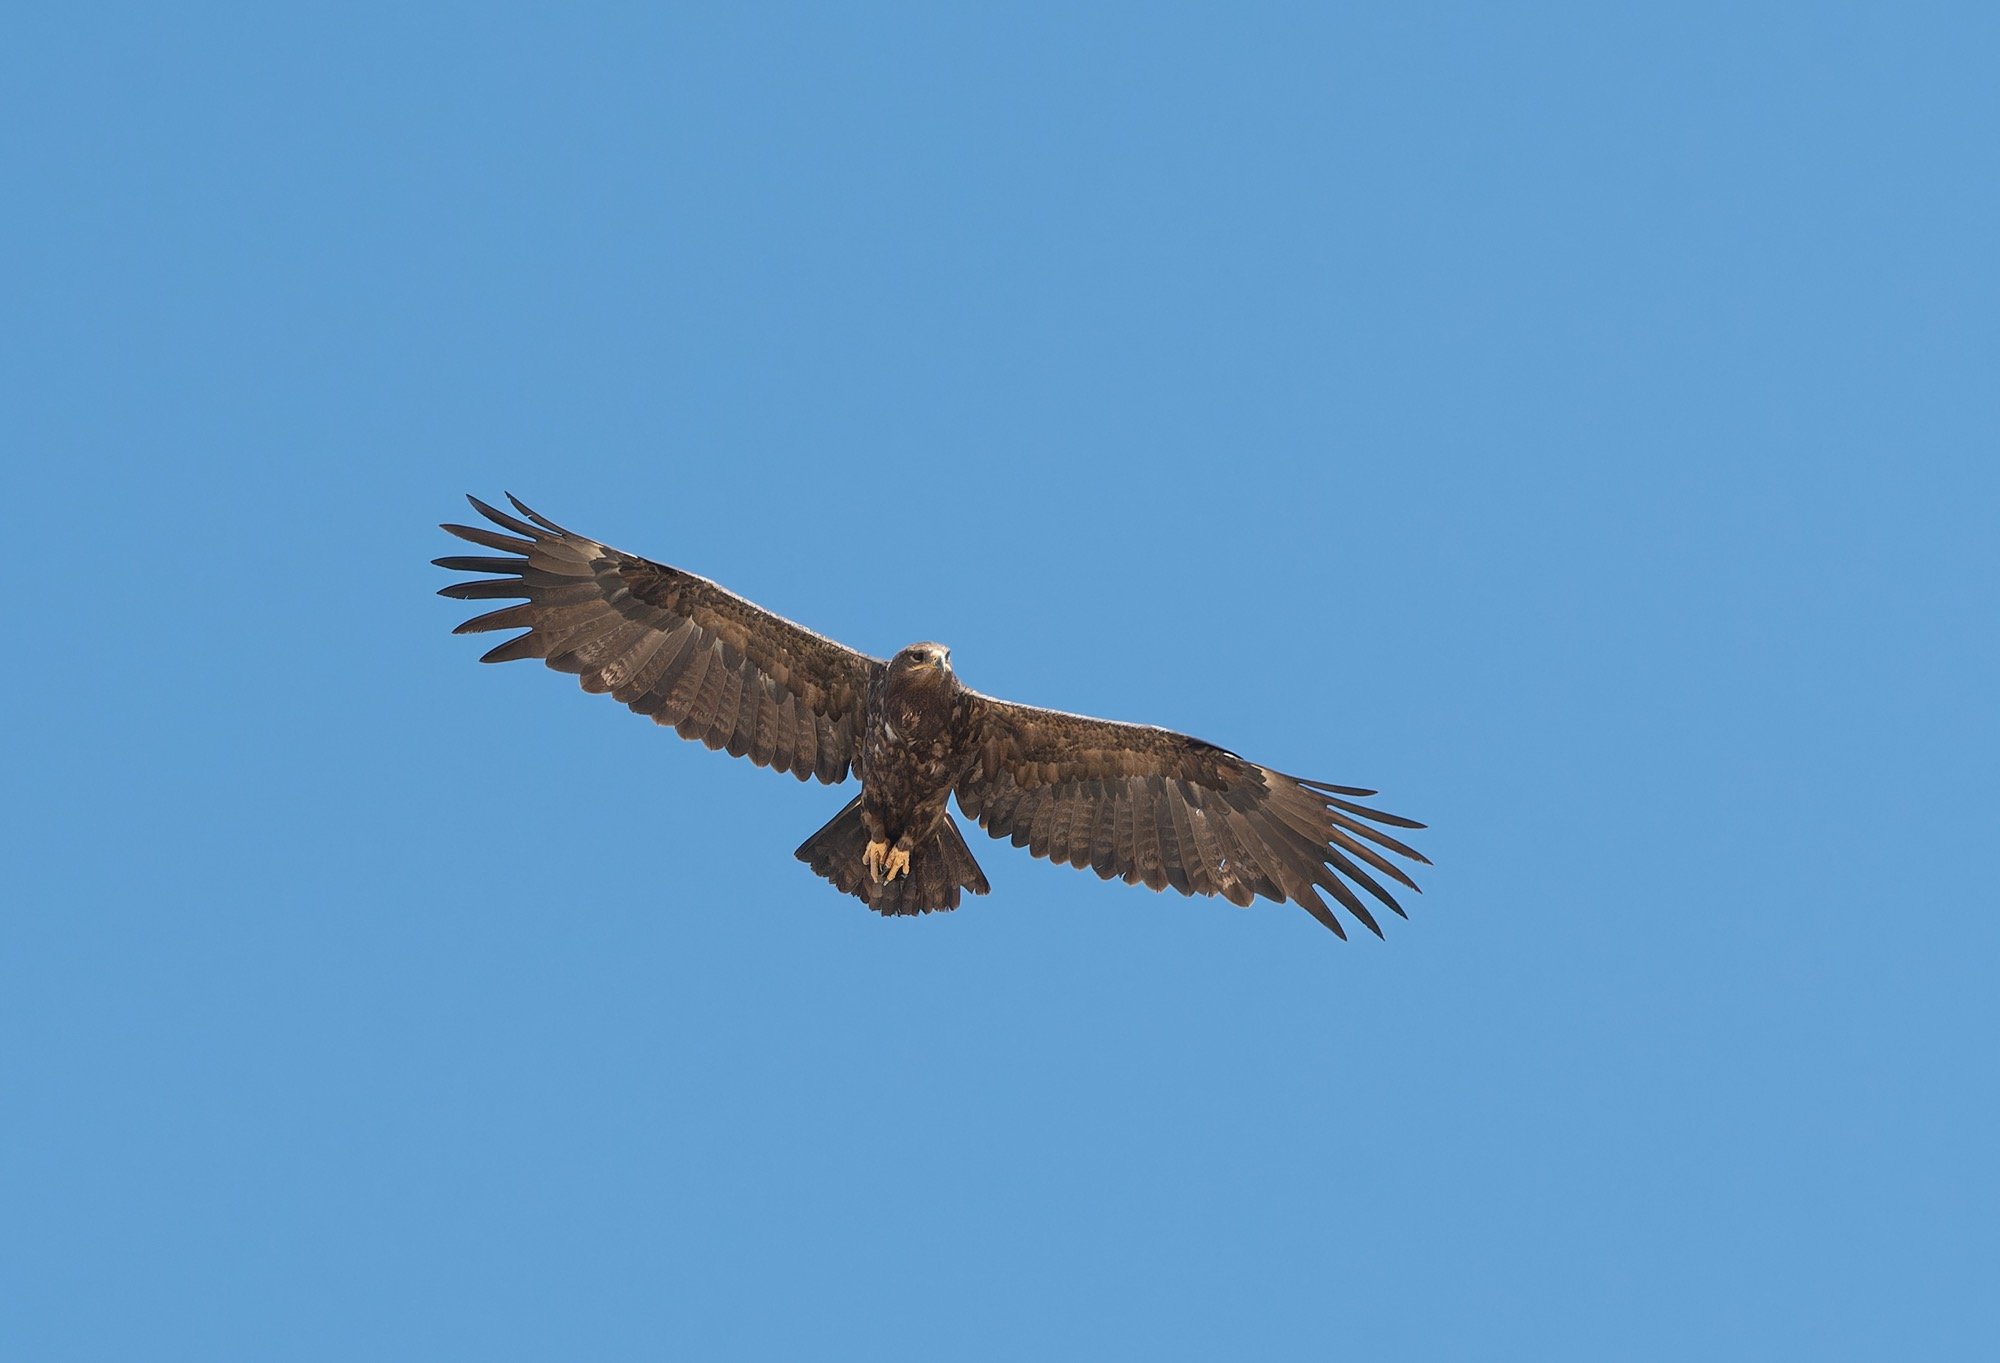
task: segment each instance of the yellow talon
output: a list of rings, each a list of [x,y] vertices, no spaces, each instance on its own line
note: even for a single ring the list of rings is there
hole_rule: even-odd
[[[910,862],[910,857],[908,852],[899,848],[895,848],[888,851],[885,861],[884,873],[879,877],[886,883],[894,880],[899,875],[907,876]]]
[[[884,841],[871,841],[866,845],[863,858],[864,866],[878,883],[884,881],[883,868],[885,860],[889,854],[889,845]]]

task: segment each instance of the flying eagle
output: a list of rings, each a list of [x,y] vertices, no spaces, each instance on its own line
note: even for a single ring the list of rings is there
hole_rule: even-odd
[[[914,643],[884,662],[792,623],[696,575],[614,549],[560,527],[509,495],[518,517],[467,498],[495,529],[445,523],[444,531],[501,554],[435,559],[440,568],[491,576],[453,582],[439,594],[462,600],[521,599],[458,625],[456,634],[526,628],[482,656],[483,663],[536,658],[692,739],[774,769],[832,785],[858,774],[862,791],[795,852],[799,861],[881,914],[906,915],[956,908],[964,891],[985,895],[990,887],[946,807],[949,796],[986,831],[1040,857],[1132,883],[1248,904],[1256,896],[1296,902],[1337,935],[1347,933],[1317,891],[1323,889],[1377,937],[1382,929],[1356,887],[1401,916],[1404,910],[1371,870],[1415,891],[1416,883],[1384,853],[1427,864],[1427,859],[1381,829],[1424,826],[1354,802],[1375,792],[1288,776],[1186,734],[1004,702],[963,687],[942,644]]]

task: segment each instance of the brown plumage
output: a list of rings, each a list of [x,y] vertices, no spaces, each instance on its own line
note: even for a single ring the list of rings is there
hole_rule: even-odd
[[[942,644],[913,644],[886,661],[857,652],[756,606],[701,577],[624,553],[568,531],[509,497],[519,517],[468,499],[498,529],[446,524],[449,533],[501,554],[437,558],[443,568],[492,576],[454,582],[440,593],[460,600],[519,599],[464,623],[455,632],[526,629],[483,655],[482,662],[537,658],[688,737],[768,767],[831,784],[857,773],[863,791],[796,852],[817,873],[886,915],[956,908],[964,890],[983,895],[989,887],[945,806],[950,796],[988,832],[1044,858],[1160,890],[1221,896],[1241,906],[1258,896],[1299,903],[1336,934],[1347,935],[1321,889],[1378,937],[1382,929],[1361,893],[1400,915],[1404,912],[1378,875],[1415,891],[1414,880],[1388,856],[1427,860],[1382,829],[1424,826],[1355,802],[1370,791],[1293,778],[1181,733],[1008,703],[963,688]]]

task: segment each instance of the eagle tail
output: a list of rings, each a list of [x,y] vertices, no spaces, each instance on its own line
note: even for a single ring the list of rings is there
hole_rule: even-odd
[[[868,840],[858,796],[796,850],[796,857],[843,892],[855,895],[877,912],[887,915],[912,915],[957,908],[963,889],[978,895],[988,893],[989,885],[950,814],[944,814],[928,842],[912,852],[908,873],[888,883],[878,883],[864,863],[863,856]]]

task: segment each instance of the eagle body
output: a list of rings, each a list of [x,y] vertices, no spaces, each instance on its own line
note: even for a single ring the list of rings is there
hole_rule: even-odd
[[[446,524],[447,532],[500,554],[440,557],[438,566],[475,575],[440,591],[453,599],[516,601],[461,623],[458,633],[524,629],[484,654],[484,662],[536,658],[687,737],[805,780],[835,784],[856,773],[862,790],[796,851],[815,872],[885,916],[955,909],[963,893],[986,894],[990,888],[947,807],[951,799],[986,832],[1043,858],[1135,884],[1248,904],[1258,897],[1298,903],[1335,934],[1347,934],[1321,890],[1378,937],[1381,929],[1364,895],[1401,916],[1403,909],[1379,877],[1418,888],[1396,859],[1427,862],[1384,828],[1419,829],[1424,825],[1355,802],[1373,791],[1292,777],[1182,733],[1000,701],[962,686],[943,644],[915,643],[886,660],[858,652],[763,609],[692,573],[620,551],[565,529],[510,497],[516,516],[469,498],[493,528]]]
[[[973,723],[970,698],[949,667],[949,651],[941,645],[926,643],[909,646],[891,659],[870,690],[859,772],[862,781],[861,814],[871,839],[907,852],[926,841],[945,812],[949,796],[972,762]]]
[[[948,648],[936,643],[920,643],[901,650],[880,669],[868,691],[856,768],[863,789],[850,805],[797,850],[797,856],[839,887],[885,915],[906,915],[956,907],[964,890],[985,894],[989,886],[946,807],[976,758],[976,696],[961,685],[950,667]]]

